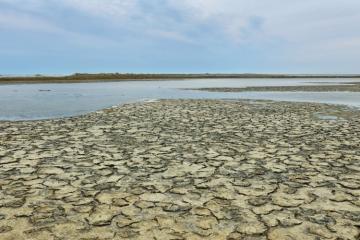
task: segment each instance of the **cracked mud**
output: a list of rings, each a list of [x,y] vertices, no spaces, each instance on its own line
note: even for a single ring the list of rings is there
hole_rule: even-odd
[[[346,108],[320,104],[231,101],[191,100],[164,100],[157,102],[125,105],[82,116],[65,119],[27,122],[0,122],[0,239],[230,239],[266,239],[270,240],[295,239],[360,239],[360,112]],[[328,119],[319,118],[321,114],[336,117]]]

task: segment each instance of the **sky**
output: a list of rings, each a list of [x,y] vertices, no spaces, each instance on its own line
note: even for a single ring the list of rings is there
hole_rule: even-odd
[[[0,74],[68,74],[78,72],[95,73],[99,72],[170,73],[318,73],[324,74],[360,73],[360,0],[160,0],[0,0]]]

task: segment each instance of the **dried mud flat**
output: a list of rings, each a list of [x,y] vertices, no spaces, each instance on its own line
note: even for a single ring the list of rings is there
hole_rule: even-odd
[[[29,122],[0,122],[0,239],[226,239],[360,239],[360,112],[346,108],[319,104],[233,101],[189,100],[164,100],[157,102],[126,105],[75,118]]]

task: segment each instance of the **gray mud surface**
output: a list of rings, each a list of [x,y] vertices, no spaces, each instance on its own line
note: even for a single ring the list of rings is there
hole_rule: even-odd
[[[255,87],[233,88],[204,88],[186,89],[189,90],[195,90],[213,92],[270,92],[360,92],[360,82],[354,82],[352,83],[346,83],[335,85],[337,84],[331,85],[316,85],[294,86],[271,86]]]

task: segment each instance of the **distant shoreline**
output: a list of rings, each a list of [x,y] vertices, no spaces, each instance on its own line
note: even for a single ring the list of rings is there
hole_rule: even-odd
[[[340,78],[360,78],[360,75],[321,75],[281,74],[124,74],[114,73],[86,74],[78,73],[73,75],[61,76],[48,76],[44,75],[26,76],[0,76],[0,84],[15,83],[64,83],[87,82],[121,81],[138,81],[171,80],[200,79],[209,79],[222,78],[226,79],[265,78],[325,78],[333,79]]]
[[[253,87],[231,88],[227,87],[207,88],[197,88],[183,89],[186,90],[192,90],[212,92],[360,92],[360,82],[342,82],[344,83],[339,83],[335,85],[317,85],[295,86],[269,86]]]

